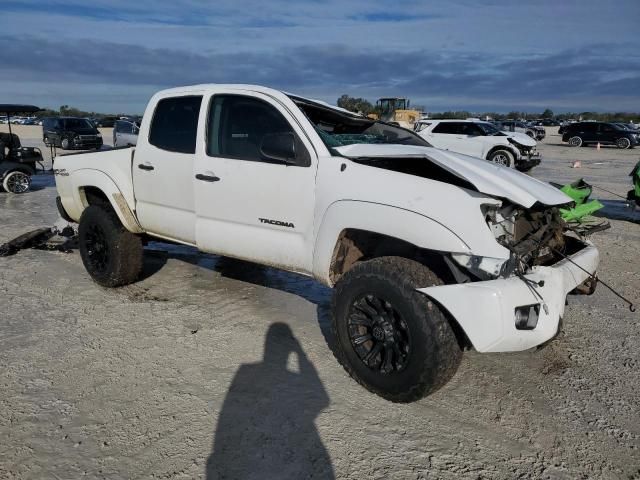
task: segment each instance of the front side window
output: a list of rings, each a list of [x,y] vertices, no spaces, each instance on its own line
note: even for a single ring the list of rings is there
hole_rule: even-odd
[[[483,131],[473,123],[464,123],[460,125],[460,129],[462,134],[470,136],[479,136],[483,135]]]
[[[294,136],[296,164],[305,165],[311,162],[304,146],[285,117],[272,105],[260,99],[239,95],[214,95],[209,112],[207,139],[207,154],[211,156],[253,161],[270,162],[261,152],[261,148],[266,137],[281,134]]]
[[[600,130],[603,132],[610,133],[616,131],[621,130],[620,128],[612,124],[600,124]]]
[[[152,119],[149,136],[149,143],[161,149],[173,152],[181,153],[194,154],[196,149],[196,141],[198,120],[202,96],[183,96],[163,99],[158,102]]]

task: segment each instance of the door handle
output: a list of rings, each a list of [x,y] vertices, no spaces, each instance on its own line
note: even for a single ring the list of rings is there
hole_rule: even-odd
[[[207,175],[201,174],[197,174],[196,173],[195,178],[202,181],[211,182],[215,182],[220,181],[220,178],[216,176]]]
[[[138,167],[139,169],[149,171],[154,170],[154,168],[152,165],[144,164],[138,164]]]

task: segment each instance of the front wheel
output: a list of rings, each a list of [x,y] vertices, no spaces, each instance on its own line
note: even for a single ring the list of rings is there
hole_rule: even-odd
[[[80,254],[85,268],[95,282],[105,287],[116,287],[125,285],[135,282],[141,273],[143,264],[143,246],[140,237],[126,230],[113,210],[108,205],[91,205],[84,210],[80,219],[78,234]]]
[[[616,140],[616,146],[621,149],[628,149],[631,145],[630,139],[623,137]]]
[[[449,381],[458,368],[462,354],[453,330],[441,308],[415,289],[443,283],[436,274],[418,262],[400,257],[381,257],[357,264],[340,279],[335,288],[332,304],[332,329],[336,342],[336,356],[347,372],[358,382],[373,393],[393,402],[411,402],[433,393]]]
[[[31,184],[31,176],[25,172],[19,171],[12,171],[5,175],[2,185],[5,191],[15,194],[21,194],[29,191]]]
[[[70,149],[71,144],[69,139],[67,138],[65,138],[61,140],[61,147],[63,150],[67,150]]]
[[[505,166],[512,168],[515,166],[515,158],[512,152],[505,149],[494,150],[488,157],[487,160]]]

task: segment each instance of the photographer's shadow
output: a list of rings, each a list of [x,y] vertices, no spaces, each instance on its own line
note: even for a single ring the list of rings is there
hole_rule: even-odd
[[[283,323],[274,323],[267,331],[263,362],[241,365],[233,380],[222,407],[215,433],[213,450],[207,462],[207,479],[335,479],[330,458],[321,440],[313,420],[331,403],[315,369],[289,327]],[[298,372],[288,370],[289,357],[292,353],[297,357]]]

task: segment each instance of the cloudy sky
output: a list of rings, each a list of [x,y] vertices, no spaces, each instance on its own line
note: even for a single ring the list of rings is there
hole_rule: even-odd
[[[142,112],[150,95],[163,87],[212,82],[261,84],[333,102],[343,93],[375,100],[381,96],[405,96],[430,111],[465,109],[475,111],[541,110],[548,107],[556,111],[640,111],[640,0],[395,0],[294,0],[0,0],[0,102],[25,102],[56,108],[63,104],[104,112]]]

